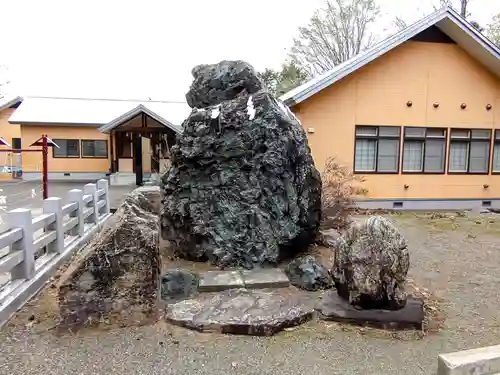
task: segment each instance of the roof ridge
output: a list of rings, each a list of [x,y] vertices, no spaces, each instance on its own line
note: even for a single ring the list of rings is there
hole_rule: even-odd
[[[53,99],[72,100],[76,100],[99,101],[105,101],[124,102],[128,102],[151,103],[162,103],[183,104],[188,104],[184,101],[162,100],[148,100],[130,99],[108,98],[100,98],[78,97],[70,97],[48,96],[42,96],[32,95],[30,96],[26,96],[26,98],[45,99]]]

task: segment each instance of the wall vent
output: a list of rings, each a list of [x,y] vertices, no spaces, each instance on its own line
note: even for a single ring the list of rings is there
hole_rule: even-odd
[[[393,202],[393,208],[403,208],[403,202]]]
[[[64,173],[64,176],[69,176],[72,174],[70,173]]]
[[[492,203],[491,201],[482,201],[482,207],[491,207]]]

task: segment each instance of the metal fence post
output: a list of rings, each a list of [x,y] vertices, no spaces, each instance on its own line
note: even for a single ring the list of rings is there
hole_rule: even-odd
[[[94,209],[93,213],[84,221],[87,223],[97,223],[98,221],[98,212],[97,205],[98,201],[97,192],[97,188],[96,184],[89,183],[84,186],[84,193],[92,196],[92,200],[89,205],[89,207],[93,207]]]
[[[23,250],[24,254],[24,260],[10,271],[12,280],[19,279],[29,279],[33,277],[35,272],[35,252],[33,242],[33,238],[32,217],[31,210],[23,208],[18,208],[9,212],[7,218],[11,228],[21,228],[23,231],[23,238],[20,240],[13,243],[11,249],[12,251]]]
[[[68,192],[68,201],[72,203],[77,203],[77,209],[69,214],[70,218],[78,217],[78,224],[69,231],[72,236],[83,236],[85,228],[84,227],[84,223],[83,212],[84,208],[83,195],[83,191],[79,189],[73,189]]]
[[[99,181],[98,179],[97,185],[98,189],[102,189],[104,190],[104,194],[102,197],[103,200],[105,200],[105,205],[102,209],[101,213],[104,214],[109,214],[110,212],[110,207],[109,188],[109,184],[108,180],[104,179],[100,179]]]
[[[53,242],[47,245],[47,252],[53,252],[62,253],[64,250],[64,235],[63,224],[62,199],[58,197],[51,197],[44,200],[43,205],[43,213],[55,213],[55,221],[47,226],[46,230],[55,231],[56,233],[56,240]]]

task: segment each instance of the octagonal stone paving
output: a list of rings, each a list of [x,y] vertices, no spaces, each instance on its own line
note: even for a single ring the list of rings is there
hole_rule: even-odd
[[[167,307],[166,320],[170,323],[203,332],[214,332],[263,336],[270,336],[285,328],[298,325],[312,319],[314,312],[314,300],[309,296],[289,290],[282,289],[274,291],[264,290],[231,289],[217,293],[203,294],[195,298],[172,304]]]

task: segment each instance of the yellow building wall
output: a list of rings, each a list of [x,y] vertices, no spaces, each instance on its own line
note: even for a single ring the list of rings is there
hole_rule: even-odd
[[[27,148],[31,144],[45,134],[52,139],[68,139],[91,140],[108,140],[108,159],[100,158],[53,158],[53,154],[52,149],[49,149],[48,158],[48,172],[102,172],[104,173],[109,171],[110,163],[110,146],[109,135],[101,133],[97,128],[76,126],[37,126],[21,125],[21,132],[23,147]],[[41,172],[42,168],[42,153],[34,152],[23,153],[22,166],[23,164],[23,172]]]
[[[327,158],[333,156],[346,166],[353,168],[355,135],[355,125],[366,125],[381,126],[386,125],[436,127],[449,127],[500,129],[500,81],[458,46],[454,44],[447,44],[409,41],[340,81],[292,108],[302,123],[304,129],[313,128],[315,132],[307,135],[316,166],[321,170]],[[400,174],[363,174],[369,198],[393,199],[418,198],[485,198],[500,197],[500,175],[452,175]],[[485,107],[489,103],[494,107],[488,112]],[[461,103],[468,104],[465,110],[460,108]],[[406,106],[407,101],[414,103],[410,108]],[[438,108],[433,107],[434,102],[440,103]]]
[[[12,138],[21,138],[21,133],[19,125],[12,125],[8,123],[8,120],[12,114],[16,110],[8,108],[6,109],[0,110],[0,137],[4,138],[12,147]],[[0,154],[0,179],[11,179],[12,175],[11,173],[7,173],[1,172],[2,171],[1,167],[6,166],[16,166],[17,158],[13,158],[11,153],[1,152]],[[0,149],[7,149],[10,147],[6,146],[0,145]]]

